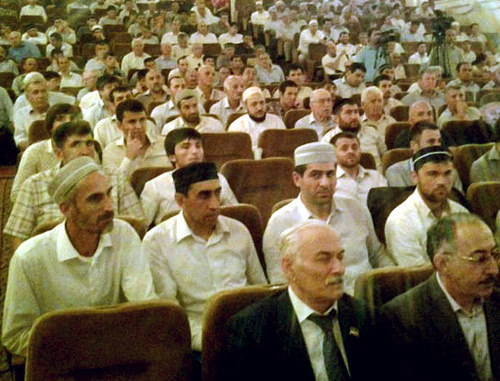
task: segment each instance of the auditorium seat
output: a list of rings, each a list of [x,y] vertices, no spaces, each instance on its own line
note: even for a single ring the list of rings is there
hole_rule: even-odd
[[[470,169],[473,162],[483,155],[493,147],[494,143],[489,143],[485,144],[470,144],[464,145],[457,147],[451,147],[450,151],[452,152],[455,167],[457,171],[462,182],[464,191],[466,190],[470,183]]]
[[[183,308],[172,302],[156,300],[155,301],[128,303],[115,306],[93,308],[89,307],[50,312],[42,316],[35,322],[30,336],[26,366],[26,381],[53,380],[165,380],[186,381],[191,380],[192,372],[191,342],[189,325],[186,313]]]
[[[283,116],[283,121],[287,129],[292,129],[294,128],[297,121],[302,118],[311,113],[311,110],[305,109],[291,109],[285,113],[284,118]]]
[[[140,168],[136,170],[132,173],[130,181],[133,188],[138,197],[139,197],[143,189],[146,182],[172,169],[172,167],[143,167],[145,168]]]
[[[273,129],[265,130],[259,135],[258,142],[258,147],[262,149],[262,158],[275,157],[288,157],[293,159],[294,155],[294,150],[298,147],[304,144],[318,141],[318,136],[315,130],[306,128],[302,129],[288,129],[284,130],[280,129]]]
[[[495,219],[496,221],[496,216],[500,208],[500,182],[480,182],[478,183],[472,183],[467,190],[467,199],[471,207],[472,212],[480,216],[490,227],[494,231],[496,230]]]
[[[50,134],[47,130],[45,126],[45,120],[41,119],[43,120],[36,120],[32,122],[29,128],[28,135],[28,145],[34,144],[34,143],[51,138]]]
[[[236,160],[227,162],[221,167],[220,171],[227,179],[230,186],[239,202],[255,205],[261,213],[265,227],[270,216],[273,205],[278,201],[297,196],[299,192],[297,187],[293,183],[292,176],[294,165],[293,160],[286,158],[269,158],[260,160]]]
[[[426,280],[435,272],[432,266],[418,267],[402,267],[392,266],[368,271],[358,276],[355,283],[354,297],[367,303],[370,312],[373,313],[384,304],[399,295],[405,292]]]
[[[459,146],[467,144],[475,144],[473,143],[481,144],[486,143],[489,139],[489,137],[481,122],[477,120],[473,121],[461,121],[453,120],[445,123],[442,128],[442,132],[449,137],[452,142],[453,146]]]
[[[247,133],[241,132],[226,132],[224,133],[202,133],[204,153],[205,160],[216,163],[218,169],[220,169],[223,164],[229,161],[239,159],[253,159],[252,145],[250,137]]]
[[[228,116],[225,128],[227,130],[232,123],[237,119],[242,116],[246,114],[247,113],[238,112],[237,113],[233,113]]]
[[[409,106],[400,105],[400,106],[393,107],[390,111],[390,115],[399,122],[403,122],[408,121],[409,111]]]
[[[250,305],[284,290],[286,286],[248,286],[241,288],[222,291],[214,295],[208,300],[203,314],[202,337],[202,377],[203,381],[215,381],[223,379],[224,370],[227,366],[227,360],[222,354],[227,345],[227,335],[226,324],[230,317]]]
[[[395,148],[397,149],[392,149],[384,153],[382,157],[382,172],[384,175],[389,167],[394,164],[398,162],[406,160],[412,157],[413,153],[412,149],[408,148]]]
[[[360,164],[361,166],[366,169],[370,169],[375,170],[377,169],[376,162],[372,154],[367,152],[363,152],[361,153]]]
[[[385,131],[385,143],[387,147],[388,151],[389,150],[393,149],[395,145],[396,139],[400,133],[404,130],[409,130],[411,125],[407,122],[396,122],[398,123],[393,123],[387,126],[386,130]]]

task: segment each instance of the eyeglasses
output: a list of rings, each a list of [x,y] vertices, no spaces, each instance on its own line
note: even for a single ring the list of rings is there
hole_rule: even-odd
[[[499,263],[500,259],[500,248],[494,248],[490,254],[486,253],[470,256],[458,256],[461,258],[470,262],[471,262],[483,265],[487,263],[491,260],[496,261],[494,262]]]

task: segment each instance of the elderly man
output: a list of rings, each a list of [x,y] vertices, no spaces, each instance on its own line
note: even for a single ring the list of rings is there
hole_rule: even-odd
[[[375,160],[378,170],[381,170],[381,158],[387,149],[383,136],[376,128],[361,124],[359,116],[359,110],[358,106],[354,100],[345,98],[338,101],[334,106],[334,118],[337,126],[324,135],[322,141],[329,143],[332,137],[341,131],[354,133],[358,138],[360,142],[362,152],[366,152],[371,154]]]
[[[293,175],[294,184],[300,189],[300,195],[294,200],[274,213],[267,224],[263,240],[263,247],[266,260],[267,272],[271,283],[279,283],[285,280],[280,263],[279,245],[281,233],[288,228],[310,219],[317,219],[325,221],[338,232],[344,244],[346,263],[346,292],[352,294],[354,290],[354,281],[358,275],[372,268],[392,264],[376,236],[371,218],[367,209],[357,200],[334,195],[336,182],[335,169],[335,152],[331,144],[317,142],[303,145],[295,149],[295,169]]]
[[[66,220],[52,230],[31,239],[21,245],[11,259],[2,326],[2,342],[13,354],[26,355],[31,328],[37,317],[47,312],[80,306],[99,306],[156,298],[147,259],[141,251],[140,238],[131,226],[121,220],[114,220],[114,210],[110,181],[90,157],[81,157],[72,161],[61,169],[48,186],[48,191]]]
[[[439,220],[427,233],[427,255],[437,273],[423,283],[391,301],[382,308],[382,336],[388,347],[381,350],[395,362],[387,369],[387,379],[392,380],[423,380],[436,381],[445,379],[462,380],[496,380],[500,378],[500,355],[497,345],[500,341],[500,332],[498,328],[500,321],[500,295],[494,285],[499,272],[498,265],[500,256],[491,230],[479,217],[467,214],[457,214]]]
[[[422,100],[414,103],[409,107],[409,112],[408,123],[410,124],[410,128],[420,121],[423,121],[431,123],[435,123],[434,114],[432,107],[427,101]],[[394,144],[395,148],[409,148],[411,139],[409,130],[405,129],[399,133],[396,139]],[[443,144],[447,146],[449,144]]]
[[[180,209],[175,200],[175,192],[173,176],[173,171],[169,171],[147,182],[141,194],[141,200],[146,216],[146,222],[148,226],[153,222],[158,226],[166,216]],[[165,148],[166,154],[175,169],[182,168],[190,164],[203,162],[204,158],[203,139],[201,134],[193,128],[179,128],[169,132],[165,139]],[[237,204],[238,202],[227,181],[224,175],[218,174],[221,187],[220,201],[222,205],[226,205]]]
[[[170,99],[166,102],[154,108],[151,113],[151,117],[155,120],[157,129],[160,133],[167,120],[170,116],[179,114],[179,110],[175,107],[175,98],[178,93],[186,88],[186,82],[184,78],[179,75],[169,76],[168,83],[169,97]]]
[[[426,69],[419,74],[418,86],[419,86],[418,90],[411,92],[405,96],[402,100],[403,105],[410,106],[414,104],[415,102],[423,100],[427,102],[431,105],[437,110],[441,105],[445,104],[445,100],[444,96],[441,92],[436,89],[436,75],[433,69]]]
[[[473,163],[470,170],[470,182],[493,181],[500,181],[500,122],[497,121],[496,126],[496,130],[494,135],[495,145],[486,153],[474,162]]]
[[[364,113],[361,120],[362,125],[375,128],[379,131],[382,136],[385,136],[385,131],[388,125],[396,123],[396,120],[391,116],[384,113],[384,99],[383,92],[377,87],[371,86],[362,91],[361,97],[361,101]]]
[[[323,221],[309,220],[283,232],[280,247],[281,267],[288,283],[288,289],[253,305],[233,316],[228,322],[229,337],[227,350],[228,368],[224,379],[255,380],[295,379],[306,380],[366,380],[374,369],[371,363],[373,358],[372,323],[365,305],[344,293],[344,276],[346,269],[345,259],[349,255],[345,251],[346,242],[340,233]]]
[[[159,69],[154,68],[149,70],[146,75],[145,80],[146,86],[148,90],[143,94],[139,95],[136,99],[140,101],[144,106],[146,110],[149,110],[149,107],[152,102],[159,102],[163,103],[167,101],[168,95],[166,91],[164,91],[165,80]]]
[[[308,49],[310,44],[315,43],[325,43],[325,36],[323,32],[318,29],[318,21],[314,19],[309,22],[309,26],[300,33],[299,44],[297,49],[299,53],[299,61],[304,62],[308,57],[309,53]]]
[[[33,43],[26,41],[22,41],[20,32],[16,31],[12,31],[9,35],[9,40],[10,46],[7,57],[13,60],[19,64],[23,58],[29,57],[33,57],[38,58],[42,56],[37,46]]]
[[[469,107],[465,99],[465,89],[459,85],[451,85],[451,81],[445,91],[447,108],[442,112],[437,121],[438,128],[442,129],[445,124],[450,121],[469,121],[481,119],[481,113],[476,107]]]
[[[209,65],[202,65],[198,71],[198,85],[196,89],[201,104],[204,104],[206,101],[211,100],[219,101],[224,98],[225,94],[221,91],[216,89],[213,87],[215,72],[213,66]]]
[[[116,117],[118,124],[118,128],[121,132],[123,136],[107,145],[103,152],[103,165],[111,171],[120,171],[126,178],[130,178],[133,172],[137,169],[145,167],[169,167],[169,160],[164,156],[163,138],[157,135],[154,130],[148,129],[147,116],[143,105],[139,101],[130,99],[122,102],[116,108]]]
[[[198,28],[197,32],[193,33],[189,39],[189,43],[190,45],[197,44],[205,44],[218,43],[218,41],[216,35],[208,32],[208,27],[206,22],[202,21],[198,23]]]
[[[121,63],[121,72],[126,76],[128,76],[128,72],[132,69],[143,69],[145,68],[144,64],[144,60],[150,57],[150,55],[144,52],[144,44],[141,38],[136,38],[131,42],[132,51],[123,57]]]
[[[99,76],[99,72],[96,70],[85,70],[82,75],[82,79],[84,87],[79,91],[77,96],[76,98],[78,102],[81,102],[82,98],[86,95],[90,93],[95,91],[97,88],[97,81]]]
[[[337,166],[336,171],[336,177],[337,179],[335,193],[340,196],[353,198],[359,200],[363,205],[367,205],[367,197],[370,189],[376,187],[383,187],[387,186],[387,181],[378,171],[364,168],[360,165],[361,157],[361,153],[360,142],[357,136],[350,132],[340,132],[331,139],[331,143],[335,148]]]
[[[25,79],[25,91],[26,99],[29,104],[16,112],[13,119],[15,131],[14,134],[14,139],[18,148],[22,150],[26,149],[28,145],[28,140],[29,128],[34,121],[44,119],[46,113],[50,107],[47,86],[45,79],[38,73],[33,73]]]
[[[244,132],[249,134],[252,142],[252,148],[257,157],[259,157],[258,150],[258,138],[261,132],[267,129],[287,129],[280,117],[266,112],[266,103],[264,95],[261,89],[257,87],[250,87],[244,91],[242,97],[247,113],[237,119],[229,126],[228,131]]]
[[[280,66],[273,64],[269,54],[265,53],[261,53],[258,57],[258,64],[255,68],[257,75],[258,82],[264,85],[268,84],[281,82],[285,80],[285,77],[283,71]]]
[[[83,87],[83,80],[81,75],[75,73],[70,71],[71,61],[66,56],[60,56],[57,60],[59,72],[61,76],[61,85],[60,83],[61,88],[68,87]]]
[[[263,284],[267,283],[250,234],[243,224],[237,221],[220,215],[220,204],[221,186],[215,164],[205,162],[191,164],[176,170],[172,174],[175,186],[175,198],[182,212],[154,228],[144,237],[143,249],[150,261],[155,289],[161,298],[177,300],[186,309],[191,327],[192,347],[195,351],[201,351],[201,334],[202,316],[206,300],[218,291],[253,284]]]
[[[224,91],[226,95],[223,99],[211,106],[209,113],[217,116],[222,123],[223,127],[227,125],[228,116],[234,113],[244,112],[244,106],[242,102],[242,96],[244,89],[243,84],[243,80],[241,76],[228,76],[224,82]]]
[[[48,186],[60,169],[77,157],[86,156],[93,158],[97,157],[94,147],[94,142],[91,129],[88,123],[84,121],[76,121],[62,124],[54,129],[52,133],[53,144],[55,153],[60,162],[49,169],[38,173],[25,180],[20,186],[18,194],[4,232],[12,237],[12,246],[17,249],[21,242],[31,237],[32,232],[38,225],[61,219],[61,213],[48,192]],[[111,196],[117,208],[118,215],[131,216],[140,219],[144,216],[140,202],[129,183],[124,180],[121,175],[112,172],[109,177],[113,185]]]
[[[187,127],[194,128],[200,132],[224,132],[225,130],[220,121],[214,118],[207,116],[200,116],[200,109],[197,90],[184,89],[177,94],[175,99],[175,103],[180,115],[179,117],[164,125],[160,134],[165,136],[172,130],[178,128]]]
[[[157,68],[160,72],[164,69],[168,69],[170,70],[176,68],[177,64],[176,60],[175,59],[172,55],[172,45],[168,43],[162,43],[160,47],[161,49],[161,55],[157,58],[155,60]]]
[[[332,116],[332,100],[331,95],[326,89],[318,89],[312,92],[310,100],[311,113],[308,115],[298,120],[295,125],[295,128],[307,128],[314,129],[317,133],[320,139],[330,130],[335,127],[335,125]]]
[[[348,66],[344,77],[335,80],[334,82],[337,87],[337,94],[344,98],[349,98],[356,94],[361,94],[366,87],[367,86],[363,83],[366,73],[366,68],[363,63],[355,62]]]
[[[409,131],[410,147],[414,153],[415,153],[424,148],[431,147],[442,147],[442,140],[441,133],[437,126],[431,122],[423,120],[413,125]],[[409,159],[396,163],[387,168],[385,175],[387,179],[389,186],[396,187],[403,187],[415,185],[411,174],[413,170],[413,161],[411,157]],[[463,189],[460,178],[454,168],[455,176],[455,181],[452,186],[461,192]]]
[[[424,148],[414,154],[413,159],[414,170],[412,174],[413,181],[417,186],[413,194],[391,212],[386,222],[385,229],[385,234],[388,250],[399,266],[415,266],[429,264],[429,259],[426,254],[426,230],[439,219],[454,213],[468,212],[463,206],[449,199],[455,175],[452,158],[448,151],[440,147],[433,146]]]

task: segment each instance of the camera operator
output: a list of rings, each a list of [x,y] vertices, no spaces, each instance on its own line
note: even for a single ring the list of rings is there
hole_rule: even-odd
[[[379,67],[387,62],[384,56],[383,47],[380,41],[380,31],[375,28],[371,28],[368,34],[368,45],[359,51],[356,55],[354,61],[359,63],[363,63],[367,70],[365,78],[365,81],[372,82],[377,75]]]

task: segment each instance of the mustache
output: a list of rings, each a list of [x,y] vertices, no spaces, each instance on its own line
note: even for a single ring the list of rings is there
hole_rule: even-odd
[[[108,212],[106,212],[102,215],[98,217],[97,221],[99,222],[109,220],[114,218],[114,212],[110,211]]]
[[[487,278],[480,282],[479,283],[483,285],[491,285],[495,284],[496,280],[497,279],[493,276],[491,276]]]
[[[330,277],[326,279],[325,284],[327,286],[332,285],[336,285],[343,284],[344,282],[344,277],[342,276],[336,276],[334,277]]]

